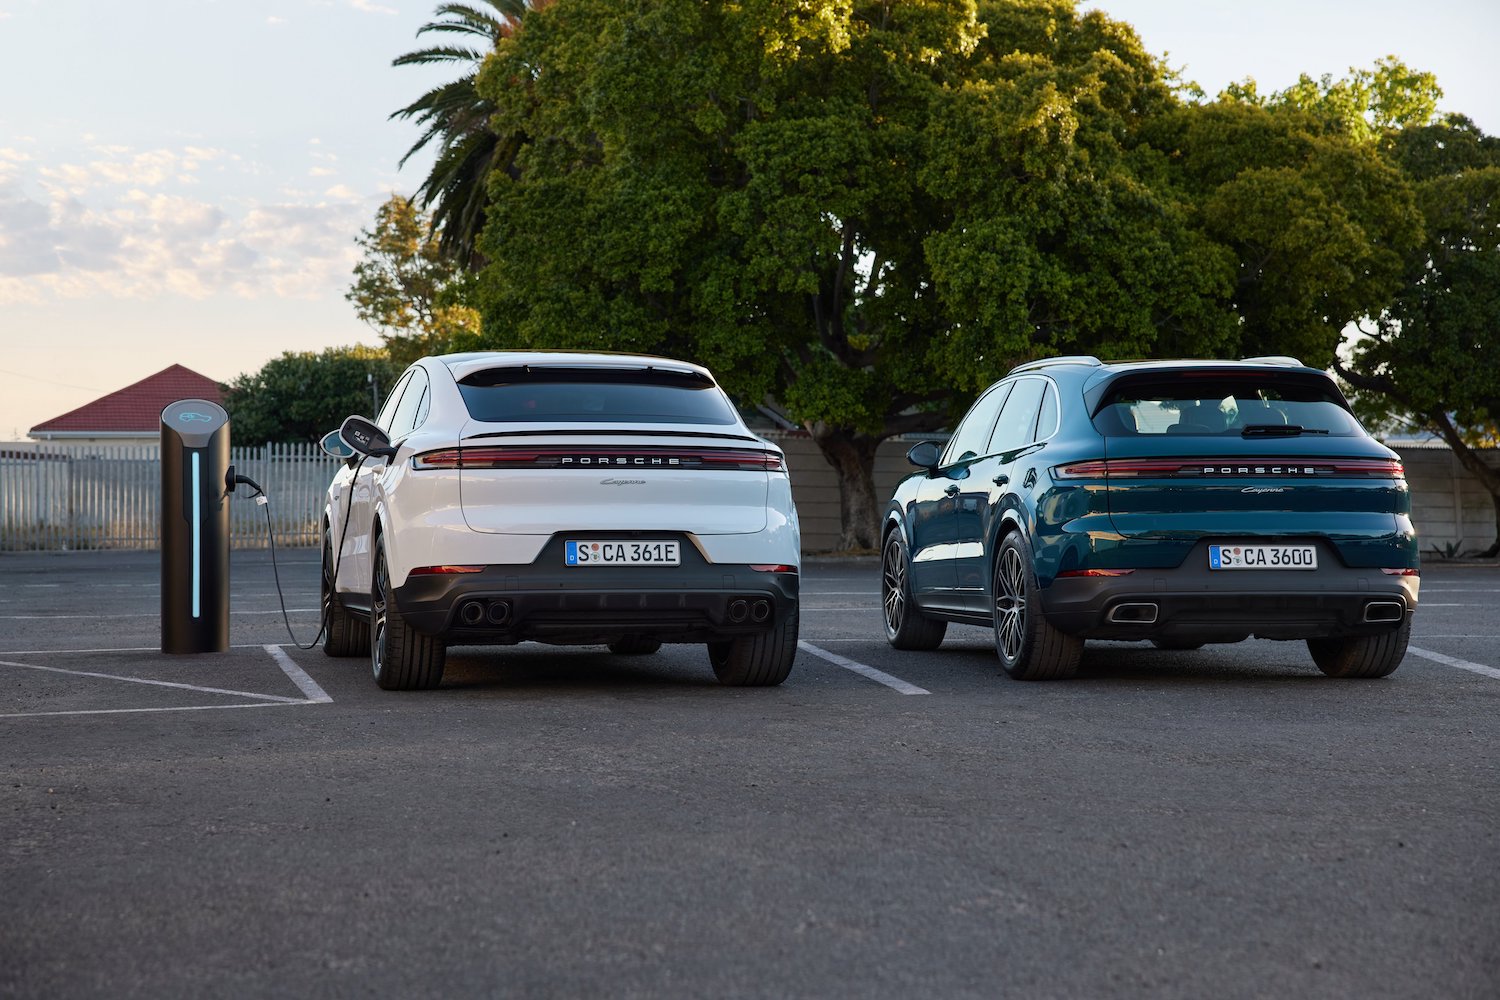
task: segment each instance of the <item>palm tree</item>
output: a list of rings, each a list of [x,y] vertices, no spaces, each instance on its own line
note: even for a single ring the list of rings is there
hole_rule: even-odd
[[[439,44],[400,56],[392,62],[394,66],[440,63],[455,63],[465,71],[460,78],[433,88],[389,117],[415,120],[425,131],[399,162],[401,166],[434,138],[439,141],[437,158],[416,196],[431,213],[433,230],[439,234],[439,248],[443,255],[472,270],[483,264],[475,245],[485,223],[487,200],[486,180],[493,169],[509,169],[522,141],[520,135],[500,136],[491,131],[489,122],[496,109],[494,103],[481,96],[475,88],[476,75],[487,54],[516,30],[530,5],[527,0],[483,0],[491,10],[463,3],[441,3],[436,9],[437,19],[426,24],[417,31],[418,37],[429,32],[463,35],[481,40],[482,47],[459,44]]]

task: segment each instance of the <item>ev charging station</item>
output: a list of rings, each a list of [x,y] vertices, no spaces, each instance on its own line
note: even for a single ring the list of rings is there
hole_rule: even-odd
[[[228,413],[214,402],[188,398],[170,404],[162,411],[160,431],[161,486],[160,505],[161,598],[161,648],[164,653],[226,652],[229,646],[229,495],[234,487],[229,459],[230,434]]]

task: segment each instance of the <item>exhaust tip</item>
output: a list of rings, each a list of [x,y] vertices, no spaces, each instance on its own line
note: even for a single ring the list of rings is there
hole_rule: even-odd
[[[1132,624],[1153,624],[1157,621],[1158,613],[1158,607],[1156,603],[1144,602],[1140,603],[1122,603],[1113,607],[1108,614],[1106,620],[1111,623]]]
[[[751,615],[754,622],[759,623],[766,621],[769,617],[771,613],[771,606],[769,601],[763,600],[758,600],[752,605]]]
[[[484,616],[484,607],[477,601],[470,601],[463,604],[459,610],[460,620],[466,625],[472,626],[479,624]]]
[[[745,621],[749,613],[749,609],[747,604],[744,600],[736,599],[729,604],[727,612],[730,622],[739,623]]]
[[[487,620],[494,625],[503,625],[509,621],[511,612],[511,607],[508,601],[496,601],[490,604],[487,613]]]
[[[1366,604],[1364,612],[1364,623],[1391,623],[1400,622],[1405,615],[1405,607],[1403,603],[1398,601],[1376,601]]]

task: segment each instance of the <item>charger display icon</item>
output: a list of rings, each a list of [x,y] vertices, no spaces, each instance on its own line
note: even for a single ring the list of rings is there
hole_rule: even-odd
[[[191,411],[185,411],[177,414],[177,419],[182,422],[193,422],[197,421],[206,422],[212,422],[214,418],[208,414],[204,414]]]

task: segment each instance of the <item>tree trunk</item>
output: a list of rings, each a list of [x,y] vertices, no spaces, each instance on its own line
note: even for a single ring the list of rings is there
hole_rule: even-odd
[[[836,472],[839,481],[841,526],[838,550],[852,552],[874,552],[878,550],[879,521],[882,508],[875,494],[873,475],[874,460],[881,438],[815,422],[807,425],[813,441]]]

